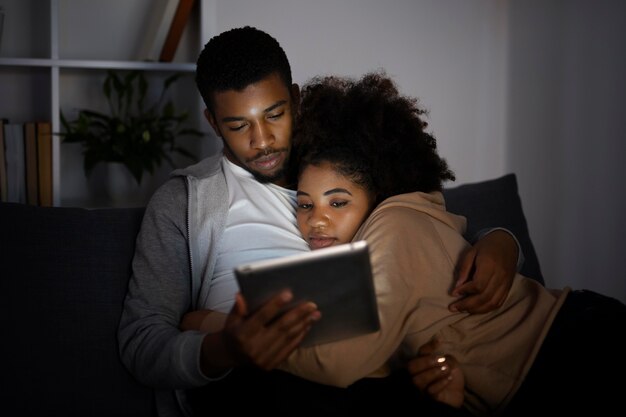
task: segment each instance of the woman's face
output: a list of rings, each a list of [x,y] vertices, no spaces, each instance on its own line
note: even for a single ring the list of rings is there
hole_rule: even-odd
[[[302,172],[299,179],[297,193],[297,220],[298,226],[304,238],[313,250],[321,248],[350,242],[373,207],[373,196],[364,188],[336,171],[330,163],[326,162],[318,166],[308,165]]]

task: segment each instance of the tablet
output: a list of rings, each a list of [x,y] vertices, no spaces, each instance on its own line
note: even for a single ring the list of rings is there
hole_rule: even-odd
[[[235,275],[242,294],[245,298],[250,312],[254,311],[283,289],[291,289],[294,299],[285,310],[303,301],[311,301],[316,303],[322,315],[321,319],[313,325],[303,341],[301,346],[308,346],[335,341],[376,331],[380,328],[378,313],[368,247],[364,240],[275,259],[259,261],[235,268]]]

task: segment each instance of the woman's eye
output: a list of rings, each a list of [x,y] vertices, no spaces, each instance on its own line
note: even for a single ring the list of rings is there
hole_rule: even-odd
[[[336,208],[340,208],[346,206],[348,203],[348,201],[333,201],[332,203],[331,201],[331,206]]]
[[[303,210],[307,210],[311,208],[312,206],[312,204],[308,203],[299,203],[297,206],[297,208]]]

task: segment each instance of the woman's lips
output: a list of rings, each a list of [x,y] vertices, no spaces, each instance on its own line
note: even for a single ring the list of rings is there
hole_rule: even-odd
[[[336,238],[326,237],[310,237],[309,240],[309,245],[313,250],[331,246],[336,242]]]

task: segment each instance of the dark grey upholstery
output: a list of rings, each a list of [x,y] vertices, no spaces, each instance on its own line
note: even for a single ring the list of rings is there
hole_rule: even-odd
[[[136,235],[143,215],[143,209],[110,209],[46,208],[10,203],[0,203],[0,263],[2,270],[0,284],[3,366],[0,375],[3,408],[21,416],[151,416],[155,415],[151,390],[137,383],[120,362],[117,349],[116,330],[129,277]],[[530,275],[540,278],[539,266],[528,233],[517,191],[515,176],[510,175],[491,181],[465,185],[445,191],[450,211],[468,216],[471,232],[489,226],[503,226],[511,229],[519,239],[526,255],[526,265]]]
[[[6,203],[0,206],[0,256],[3,274],[0,283],[0,304],[2,309],[4,365],[0,377],[6,398],[2,406],[22,416],[149,416],[154,414],[152,392],[137,383],[121,364],[117,351],[116,333],[131,267],[135,239],[144,209],[107,209],[89,210],[73,208],[45,208]]]
[[[521,245],[525,259],[521,272],[525,276],[535,279],[544,284],[544,280],[536,253],[530,237],[526,220],[518,192],[517,180],[515,174],[508,174],[495,179],[474,183],[466,184],[444,190],[447,211],[463,215],[467,218],[467,227],[466,238],[471,241],[477,232],[485,228],[496,227],[504,227],[513,232]]]

